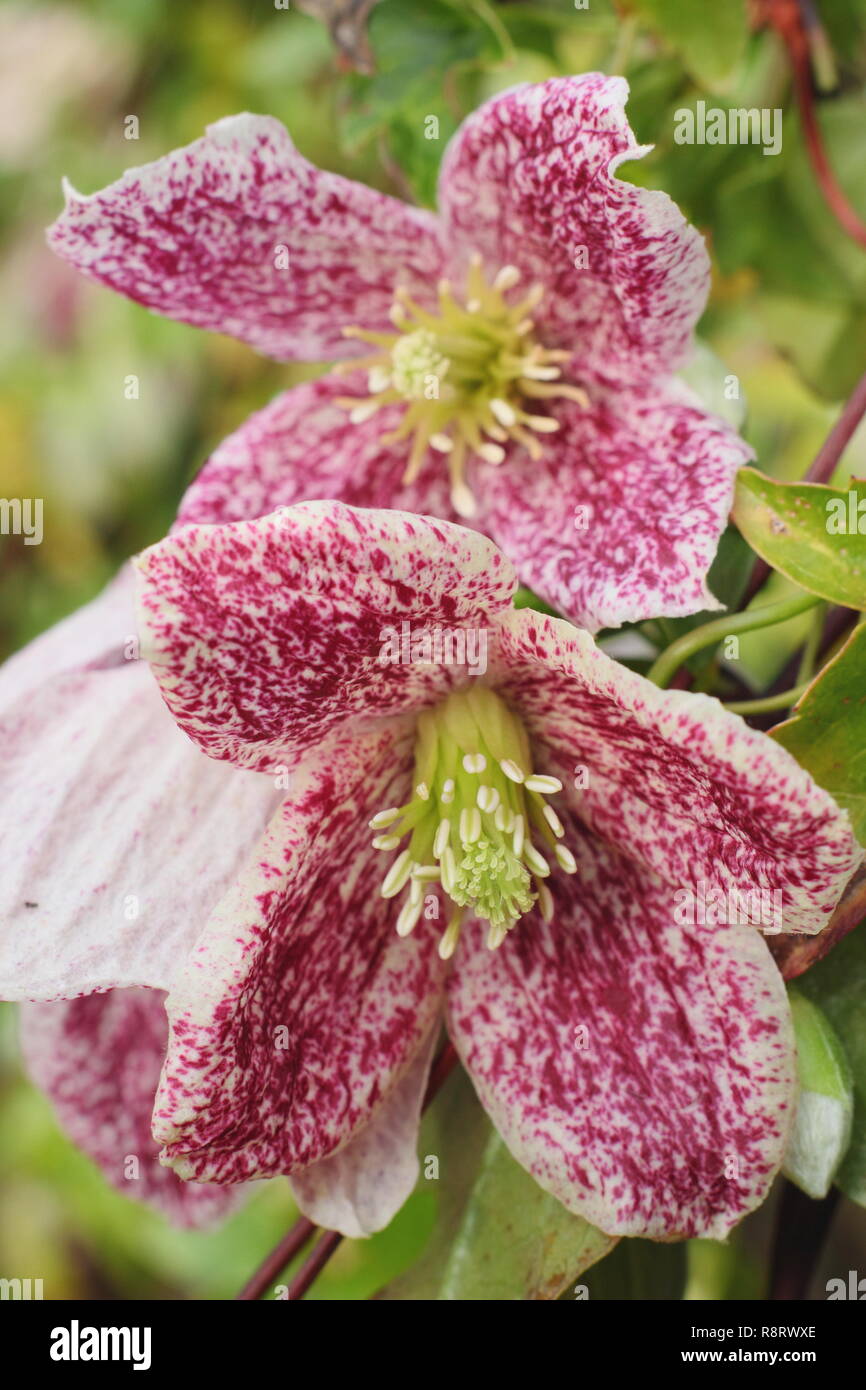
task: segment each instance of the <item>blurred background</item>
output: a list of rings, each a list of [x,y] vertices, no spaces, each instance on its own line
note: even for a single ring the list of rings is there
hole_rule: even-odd
[[[78,3],[0,3],[0,496],[43,498],[45,537],[41,546],[0,536],[0,655],[7,655],[94,595],[126,557],[166,533],[183,490],[216,443],[275,393],[318,369],[273,365],[234,341],[169,322],[84,281],[47,251],[42,232],[62,208],[61,177],[86,194],[201,134],[207,123],[244,109],[283,120],[302,153],[318,164],[431,206],[443,146],[464,115],[499,88],[595,68],[629,77],[631,125],[653,154],[620,175],[668,191],[705,234],[713,259],[713,293],[700,329],[704,346],[689,374],[694,384],[736,416],[764,471],[789,479],[803,474],[866,363],[866,253],[838,227],[818,192],[804,148],[786,47],[774,24],[786,6],[733,0],[712,7],[657,0],[509,4],[480,0],[384,0],[379,4],[221,0],[179,6],[166,0],[94,0]],[[217,1232],[183,1233],[111,1189],[56,1128],[48,1103],[25,1082],[17,1061],[14,1009],[0,1014],[0,1274],[41,1275],[56,1297],[224,1298],[233,1295],[294,1217],[284,1183],[262,1185],[245,1208]],[[835,0],[822,6],[810,50],[820,126],[830,161],[852,205],[866,219],[866,0]],[[436,1185],[427,1181],[386,1232],[366,1243],[345,1242],[309,1298],[367,1299],[426,1250],[441,1217]],[[701,1240],[674,1256],[667,1296],[758,1298],[765,1292],[773,1202],[723,1246]],[[702,101],[724,107],[784,107],[782,153],[766,157],[756,145],[675,145],[675,111]],[[585,1281],[595,1297],[658,1297],[663,1285],[643,1271],[640,1242],[626,1242]],[[816,1281],[866,1265],[866,1212],[843,1201]],[[783,658],[763,636],[752,658],[757,675],[770,675]],[[860,437],[847,455],[847,471],[866,476],[866,442]],[[739,401],[721,400],[725,372],[739,378]],[[139,399],[125,399],[124,378],[139,376]],[[439,119],[440,139],[424,139],[428,114]]]

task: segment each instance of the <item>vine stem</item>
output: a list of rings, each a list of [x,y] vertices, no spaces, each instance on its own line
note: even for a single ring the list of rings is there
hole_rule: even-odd
[[[657,659],[647,674],[649,679],[661,687],[667,686],[678,670],[689,658],[708,646],[715,645],[727,637],[780,623],[807,611],[823,601],[815,595],[801,595],[753,610],[723,616],[686,633],[672,643]]]
[[[811,682],[807,681],[797,686],[773,695],[748,700],[725,703],[725,708],[731,712],[745,716],[761,714],[789,708],[797,702],[807,689]]]
[[[302,1216],[269,1254],[236,1297],[238,1301],[254,1301],[259,1299],[319,1228],[308,1218]],[[288,1301],[296,1301],[302,1298],[338,1247],[344,1237],[337,1231],[326,1231],[317,1243],[290,1285],[288,1291]],[[427,1109],[458,1062],[457,1052],[449,1040],[438,1055],[431,1069],[422,1105],[422,1111]]]
[[[789,54],[806,149],[819,188],[827,206],[843,230],[860,245],[866,247],[866,228],[837,181],[827,154],[816,114],[812,85],[813,62],[818,72],[825,65],[829,50],[812,5],[806,0],[758,0],[764,22],[770,24],[780,36]]]

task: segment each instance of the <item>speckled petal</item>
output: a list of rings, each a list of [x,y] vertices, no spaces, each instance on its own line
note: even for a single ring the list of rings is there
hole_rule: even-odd
[[[794,1044],[784,985],[763,939],[745,927],[681,928],[671,922],[667,889],[569,820],[566,835],[578,861],[577,875],[553,877],[554,920],[524,919],[497,951],[488,951],[476,923],[457,954],[448,992],[448,1028],[489,1114],[517,1160],[566,1206],[610,1234],[662,1238],[705,1236],[719,1238],[762,1201],[782,1159],[794,1106]]]
[[[688,911],[686,893],[697,911],[712,889],[726,896],[724,904],[713,899],[710,911],[748,918],[771,931],[817,932],[825,926],[848,879],[864,856],[851,831],[849,818],[781,746],[728,711],[714,698],[682,691],[664,691],[598,651],[591,637],[561,621],[526,610],[504,615],[499,624],[500,688],[521,713],[543,767],[561,777],[572,805],[594,831],[670,884],[669,911]],[[733,891],[758,897],[726,900]]]
[[[720,607],[705,583],[731,506],[736,471],[752,457],[752,450],[719,419],[706,414],[691,391],[673,379],[645,393],[626,392],[596,399],[588,411],[572,402],[554,402],[560,431],[545,438],[543,458],[532,463],[524,450],[513,451],[500,467],[485,466],[479,471],[480,524],[506,551],[524,583],[565,616],[591,630],[661,616],[677,616]]]
[[[0,880],[0,999],[55,999],[126,985],[168,986],[181,958],[261,834],[282,794],[271,780],[212,762],[188,741],[165,708],[145,663],[135,659],[135,622],[128,572],[98,599],[11,659],[0,672],[0,797],[8,811],[4,828],[4,870]]]
[[[127,170],[121,180],[86,198],[67,187],[67,207],[47,234],[52,249],[87,276],[163,314],[195,326],[229,334],[278,359],[328,360],[359,352],[359,344],[347,341],[340,330],[349,324],[389,331],[388,311],[397,281],[426,298],[436,283],[442,262],[437,221],[432,215],[335,174],[317,170],[296,151],[284,127],[274,118],[244,114],[220,120],[199,140],[151,164]]]
[[[383,444],[380,437],[398,424],[403,409],[399,406],[387,407],[363,423],[350,424],[347,410],[335,404],[335,398],[367,395],[366,375],[355,371],[337,376],[329,375],[283,393],[253,415],[221,444],[204,465],[182,500],[176,524],[228,522],[258,518],[281,506],[323,498],[339,500],[354,506],[393,508],[456,520],[450,501],[447,474],[440,455],[429,457],[417,481],[404,488],[401,481],[408,462],[409,443]]]
[[[59,1122],[72,1141],[98,1165],[110,1183],[125,1196],[154,1206],[179,1226],[203,1225],[225,1216],[238,1199],[239,1191],[213,1185],[185,1183],[158,1162],[158,1147],[151,1134],[151,1110],[166,1046],[167,1028],[163,994],[155,991],[130,989],[97,994],[65,1003],[25,1005],[21,1011],[22,1043],[26,1066],[33,1081],[49,1094]]]
[[[483,627],[509,602],[516,582],[511,566],[491,542],[463,528],[397,511],[360,511],[335,502],[302,503],[254,522],[185,527],[140,556],[142,643],[170,709],[181,726],[209,755],[268,772],[350,720],[397,715],[439,698],[465,676],[465,668],[400,661],[404,620],[415,632],[440,626]]]
[[[705,305],[709,284],[709,260],[702,240],[665,193],[638,188],[617,176],[623,163],[649,151],[637,144],[623,112],[629,86],[623,78],[589,74],[516,87],[493,98],[467,119],[446,151],[440,177],[440,209],[457,259],[476,249],[492,268],[514,263],[529,281],[542,283],[547,295],[534,316],[551,344],[574,350],[575,364],[585,382],[635,383],[680,366],[688,349],[692,330]]]
[[[426,1044],[368,1123],[338,1151],[289,1179],[295,1199],[303,1213],[323,1228],[337,1230],[349,1238],[364,1238],[386,1227],[414,1189],[420,1168],[417,1151],[420,1115],[435,1045],[440,1029],[437,1021]]]
[[[422,920],[408,939],[395,934],[398,898],[382,899],[379,890],[389,857],[371,848],[368,822],[379,809],[399,803],[411,784],[413,720],[406,718],[372,734],[324,747],[295,775],[291,793],[241,879],[213,914],[168,1002],[171,1041],[155,1113],[155,1133],[166,1144],[165,1157],[182,1177],[235,1182],[258,1176],[297,1172],[337,1151],[377,1112],[425,1045],[441,1003],[442,964],[435,948],[442,924]]]

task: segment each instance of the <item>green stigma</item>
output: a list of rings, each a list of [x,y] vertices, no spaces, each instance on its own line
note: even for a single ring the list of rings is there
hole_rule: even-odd
[[[408,889],[396,926],[402,936],[412,931],[423,911],[425,888],[437,881],[454,908],[438,949],[445,959],[454,952],[464,916],[471,915],[488,921],[488,947],[498,947],[507,934],[536,903],[547,921],[552,916],[553,902],[545,881],[552,866],[539,847],[539,842],[567,874],[577,871],[573,854],[560,842],[564,833],[561,821],[545,798],[563,789],[558,779],[532,773],[528,738],[522,725],[500,697],[487,687],[474,685],[448,696],[442,703],[418,716],[412,798],[402,807],[381,811],[370,822],[376,848],[386,851],[399,850],[383,881],[381,893],[388,898]]]
[[[402,402],[405,408],[398,428],[383,436],[383,443],[412,439],[404,483],[414,481],[430,449],[447,458],[453,506],[460,516],[473,516],[477,507],[465,477],[466,460],[474,455],[494,465],[502,462],[508,442],[524,445],[533,460],[542,456],[538,435],[556,431],[559,423],[551,416],[534,412],[550,398],[566,396],[587,407],[589,399],[581,388],[560,382],[561,364],[569,360],[571,353],[543,348],[535,339],[532,313],[544,295],[538,284],[514,304],[505,298],[521,279],[515,266],[505,266],[490,283],[484,276],[480,256],[471,258],[464,297],[458,300],[447,280],[438,286],[438,312],[430,312],[416,304],[404,289],[397,290],[391,312],[395,333],[369,332],[352,326],[344,334],[372,344],[377,351],[345,364],[345,369],[367,367],[369,397],[339,399],[356,424],[368,419],[383,406]]]

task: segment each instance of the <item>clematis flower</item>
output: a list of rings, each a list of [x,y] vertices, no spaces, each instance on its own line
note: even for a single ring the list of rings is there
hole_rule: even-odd
[[[176,972],[169,991],[170,1040],[153,1116],[164,1159],[184,1179],[228,1184],[288,1172],[303,1207],[353,1235],[385,1223],[414,1182],[418,1111],[442,1016],[481,1101],[517,1160],[556,1198],[612,1235],[720,1236],[762,1199],[782,1159],[794,1102],[793,1039],[784,985],[760,932],[737,921],[692,925],[675,908],[683,890],[774,894],[781,930],[819,932],[861,857],[846,816],[785,750],[707,697],[661,690],[607,658],[584,631],[511,604],[517,574],[490,540],[460,526],[410,514],[305,502],[250,522],[186,526],[139,558],[142,649],[177,725],[230,776],[291,779],[289,794]],[[485,658],[473,677],[461,654],[469,633],[486,633]]]
[[[623,162],[643,156],[625,117],[626,81],[592,74],[518,87],[490,100],[462,125],[442,158],[438,215],[418,209],[307,163],[274,119],[241,114],[214,124],[205,137],[85,198],[67,186],[67,208],[48,233],[54,251],[97,281],[177,320],[232,335],[279,360],[341,361],[346,370],[281,394],[218,449],[186,497],[180,520],[236,520],[266,512],[263,497],[278,488],[283,505],[321,497],[467,519],[496,540],[516,565],[521,579],[560,611],[589,629],[718,607],[705,580],[730,508],[734,473],[752,452],[673,375],[687,357],[708,290],[709,264],[703,241],[664,193],[635,187],[617,177]]]

